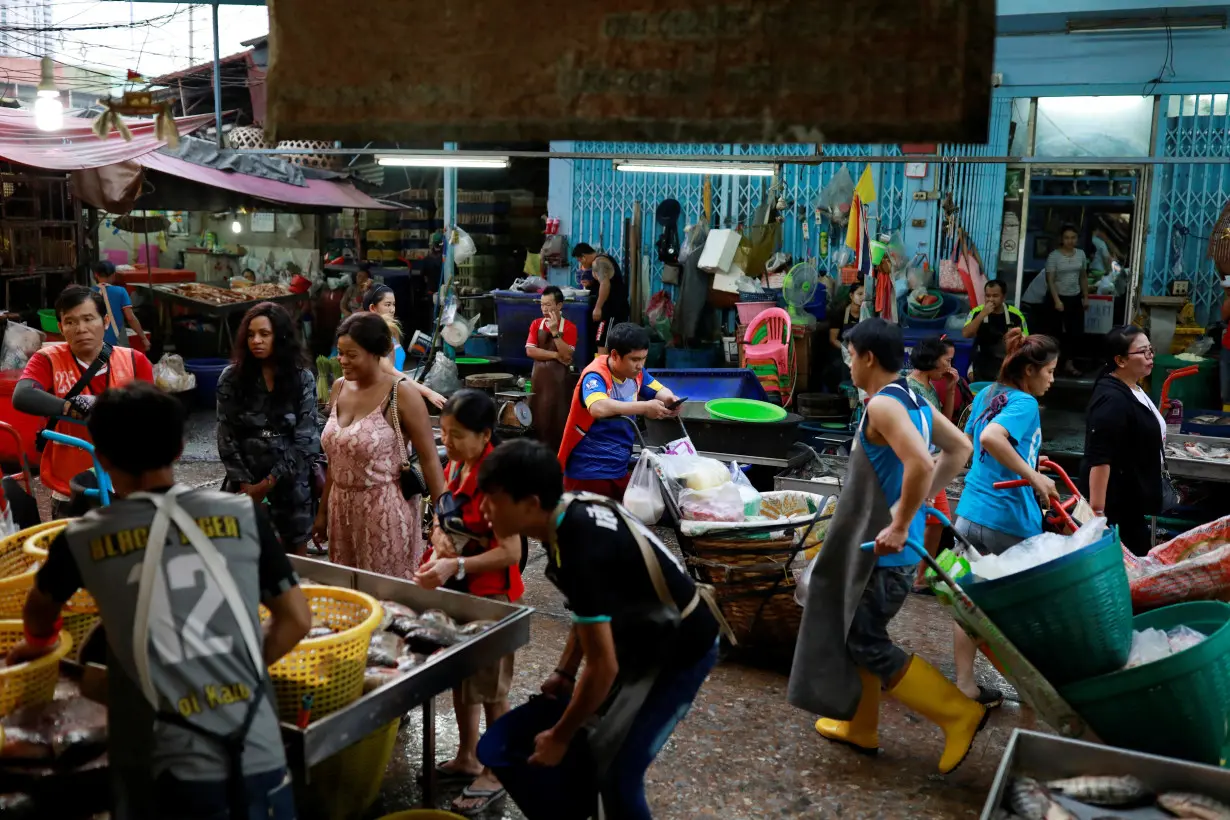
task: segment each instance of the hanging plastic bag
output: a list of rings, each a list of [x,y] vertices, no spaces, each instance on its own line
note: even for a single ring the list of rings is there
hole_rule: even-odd
[[[186,371],[183,358],[177,354],[169,354],[162,357],[153,368],[154,381],[157,387],[165,392],[172,393],[178,393],[193,389],[196,385],[195,374]]]
[[[848,167],[843,164],[834,175],[828,184],[821,191],[819,204],[834,224],[842,227],[848,223],[851,205],[854,194],[854,181]]]
[[[448,396],[460,389],[461,384],[456,364],[453,360],[441,354],[437,355],[425,380],[425,385],[443,395]]]
[[[45,337],[41,331],[29,327],[21,323],[9,322],[4,332],[3,341],[0,351],[0,370],[22,370],[31,357],[40,349]]]
[[[646,309],[646,318],[650,329],[654,331],[660,339],[667,340],[672,339],[671,324],[674,314],[674,306],[668,293],[664,290],[653,295],[650,300]]]
[[[643,523],[649,526],[657,524],[665,511],[665,502],[662,495],[661,484],[653,468],[654,455],[647,450],[642,450],[638,461],[631,475],[623,500],[624,507]]]
[[[465,265],[476,255],[477,249],[474,240],[463,230],[459,228],[455,228],[451,235],[451,242],[453,246],[453,260],[455,265]]]
[[[746,475],[739,466],[737,462],[731,462],[729,469],[731,480],[739,492],[744,504],[744,518],[753,518],[760,515],[762,498],[760,492],[755,489]]]

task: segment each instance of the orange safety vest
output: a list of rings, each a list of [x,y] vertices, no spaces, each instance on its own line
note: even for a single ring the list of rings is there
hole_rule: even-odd
[[[94,465],[91,455],[80,448],[48,442],[42,454],[40,466],[40,480],[49,490],[71,497],[70,480],[79,473],[92,469]],[[40,353],[49,357],[53,372],[53,394],[60,398],[65,398],[83,373],[67,342],[42,348]],[[135,375],[133,352],[130,348],[114,347],[108,364],[108,383],[110,387],[122,387],[134,381]],[[53,429],[57,432],[92,442],[86,426],[60,420]],[[93,392],[88,385],[81,393],[89,396]]]
[[[585,405],[582,395],[583,384],[586,376],[592,373],[598,373],[604,381],[606,391],[610,396],[614,391],[614,378],[609,367],[608,355],[596,358],[584,369],[575,387],[558,455],[561,470],[566,470],[568,459],[574,449],[587,434],[595,420]],[[637,394],[643,386],[644,370],[636,375]]]

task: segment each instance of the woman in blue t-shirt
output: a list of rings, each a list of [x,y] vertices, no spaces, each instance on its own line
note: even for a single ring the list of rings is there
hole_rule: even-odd
[[[1025,539],[1042,533],[1042,503],[1057,495],[1055,483],[1037,470],[1042,437],[1038,399],[1052,387],[1060,347],[1054,339],[1043,335],[1024,336],[1016,328],[1005,335],[1006,356],[997,381],[977,394],[964,431],[974,443],[974,454],[958,506],[955,527],[982,554],[999,554]],[[964,631],[954,624],[954,655],[958,686],[966,695],[984,702],[1002,702],[1002,694],[978,686],[973,674],[976,649]],[[1030,486],[1004,490],[994,489],[994,483],[1025,478]]]

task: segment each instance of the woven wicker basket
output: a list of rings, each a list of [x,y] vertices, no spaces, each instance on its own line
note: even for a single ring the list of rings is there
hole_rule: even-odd
[[[794,600],[795,582],[789,565],[797,553],[794,537],[770,539],[740,538],[692,538],[687,551],[686,561],[696,579],[714,587],[719,606],[741,648],[778,654],[793,652],[801,622],[803,609]]]
[[[272,148],[273,144],[267,140],[264,130],[259,126],[240,126],[231,129],[226,136],[227,142],[230,148],[239,150],[248,149],[263,149]]]
[[[340,168],[340,156],[335,155],[312,153],[316,150],[334,148],[333,143],[327,141],[311,140],[292,140],[279,142],[277,147],[283,149],[294,149],[303,150],[302,154],[282,155],[281,158],[291,163],[305,167],[329,170],[336,170]]]

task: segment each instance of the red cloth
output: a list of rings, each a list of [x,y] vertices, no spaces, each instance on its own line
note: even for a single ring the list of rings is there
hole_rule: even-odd
[[[614,391],[614,377],[610,371],[608,357],[604,355],[596,358],[582,371],[575,387],[558,456],[558,460],[562,470],[567,470],[568,459],[572,451],[588,432],[595,420],[584,403],[583,394],[583,387],[586,376],[591,373],[597,373],[602,377],[608,396]],[[636,375],[636,386],[638,395],[643,387],[645,370]],[[602,493],[614,498],[622,498],[622,486],[618,496]],[[627,482],[625,478],[624,488]]]
[[[942,513],[950,522],[953,520],[949,501],[945,491],[941,491],[933,500],[931,506],[938,511]],[[927,514],[926,525],[933,525],[942,526],[940,520],[931,514]]]
[[[53,391],[53,368],[48,354],[44,351],[38,351],[28,362],[20,378],[35,380],[45,391],[60,393],[59,389]],[[144,354],[132,349],[134,380],[153,382],[152,365]],[[88,393],[99,396],[109,385],[109,370],[93,378]],[[65,393],[85,370],[81,369],[63,391]]]
[[[497,547],[497,541],[489,523],[481,511],[483,494],[478,487],[478,477],[482,462],[494,449],[489,443],[480,460],[463,479],[461,463],[449,462],[447,488],[459,502],[463,502],[462,517],[467,529],[472,532],[486,534],[488,551]],[[463,582],[472,596],[487,597],[506,595],[514,603],[522,597],[525,589],[518,566],[514,564],[504,570],[473,573],[468,573]]]
[[[563,319],[562,341],[567,345],[575,349],[578,343],[578,331],[575,324]],[[526,343],[526,347],[537,347],[538,334],[539,330],[545,322],[545,318],[537,318],[531,324]]]
[[[589,492],[604,496],[622,502],[623,496],[630,480],[630,474],[620,479],[575,479],[564,476],[564,489],[568,492]]]

